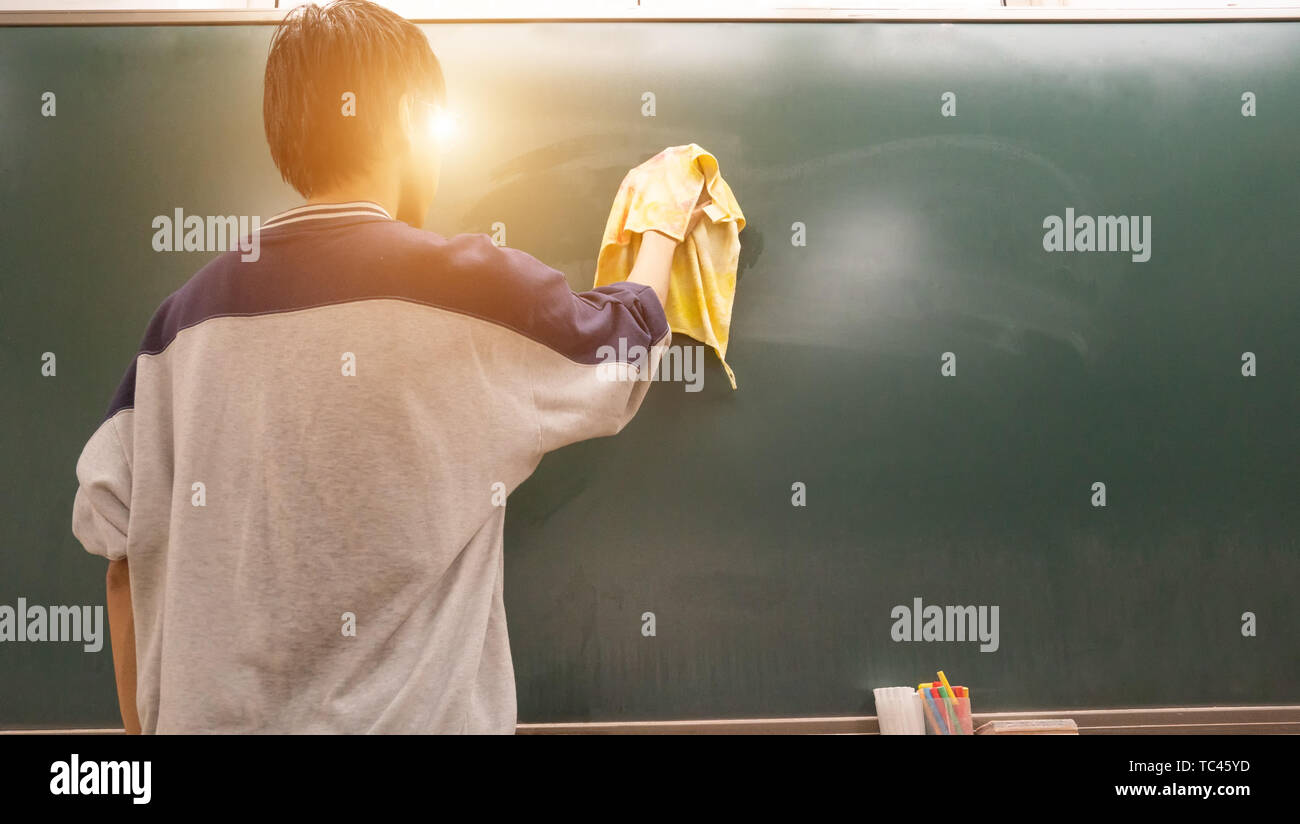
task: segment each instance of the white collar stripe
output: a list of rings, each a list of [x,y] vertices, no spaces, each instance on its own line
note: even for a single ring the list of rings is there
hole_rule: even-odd
[[[334,212],[319,214],[312,214],[290,217],[278,216],[260,226],[262,230],[310,220],[331,219],[354,216],[364,216],[387,217],[380,212],[375,210],[357,210],[353,211]]]
[[[387,211],[376,203],[360,201],[340,204],[316,204],[297,207],[274,216],[260,225],[263,229],[284,224],[316,219],[329,219],[348,216],[369,215],[381,216],[390,220],[392,218]]]

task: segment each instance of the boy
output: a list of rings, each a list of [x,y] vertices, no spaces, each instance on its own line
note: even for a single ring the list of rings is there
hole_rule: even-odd
[[[444,238],[418,229],[434,198],[440,157],[425,125],[444,97],[442,71],[421,31],[397,15],[363,0],[340,1],[291,11],[272,39],[265,76],[264,119],[273,160],[307,202],[262,224],[256,261],[229,251],[209,263],[159,307],[101,425],[78,461],[73,529],[88,551],[109,558],[108,605],[121,711],[128,732],[514,732],[516,703],[502,592],[504,496],[530,475],[544,453],[581,439],[616,434],[636,412],[650,383],[611,379],[595,355],[606,344],[621,352],[668,343],[663,307],[675,240],[647,231],[629,281],[574,295],[561,273],[516,250],[497,248],[484,234]],[[350,93],[357,116],[343,114]]]

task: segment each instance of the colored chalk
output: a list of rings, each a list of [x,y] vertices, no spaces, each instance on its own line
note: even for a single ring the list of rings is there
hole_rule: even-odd
[[[937,714],[942,722],[943,734],[954,734],[951,720],[943,710],[944,705],[938,688],[931,688],[928,692],[935,705],[935,710]]]
[[[951,688],[943,671],[938,671],[938,675],[943,687],[943,695],[948,712],[951,724],[954,730],[958,729],[957,722],[957,714],[954,700]]]
[[[939,711],[936,702],[931,694],[931,690],[923,690],[929,710],[934,721],[934,727],[939,734],[947,734],[947,728]]]

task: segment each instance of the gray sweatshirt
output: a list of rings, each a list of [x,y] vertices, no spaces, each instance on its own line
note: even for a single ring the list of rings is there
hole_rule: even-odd
[[[443,238],[393,220],[376,204],[354,203],[293,209],[263,224],[255,262],[230,251],[214,259],[159,307],[107,413],[80,456],[72,530],[90,553],[129,561],[137,649],[138,711],[144,732],[366,732],[513,733],[516,721],[515,689],[503,598],[504,498],[534,471],[544,453],[575,441],[617,433],[636,413],[669,332],[662,307],[650,287],[623,282],[575,295],[561,273],[518,251],[496,247],[483,234]]]

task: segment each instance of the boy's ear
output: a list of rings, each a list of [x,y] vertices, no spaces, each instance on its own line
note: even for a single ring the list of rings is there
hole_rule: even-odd
[[[400,142],[399,146],[405,152],[409,152],[413,146],[416,136],[414,132],[416,127],[414,115],[414,100],[410,94],[403,94],[399,102],[398,110]]]

